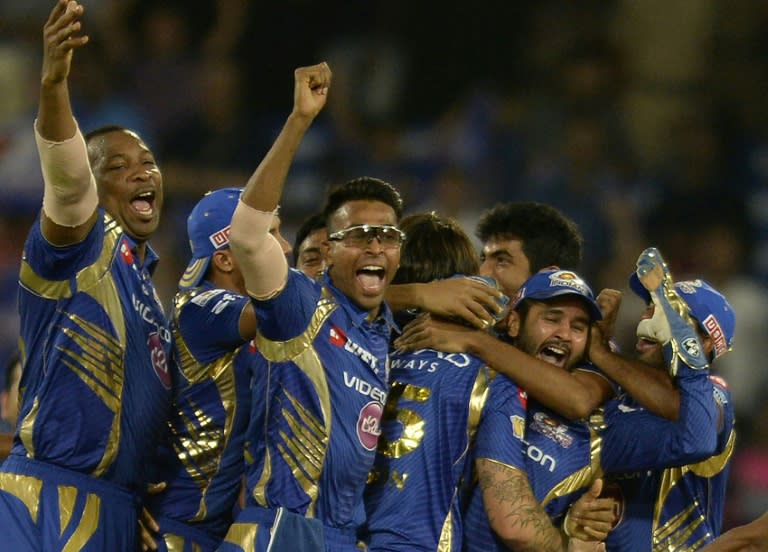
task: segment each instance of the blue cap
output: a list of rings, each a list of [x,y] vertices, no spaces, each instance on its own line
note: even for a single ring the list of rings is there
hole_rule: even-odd
[[[187,231],[192,253],[192,257],[184,273],[179,282],[179,288],[183,290],[193,288],[199,285],[207,270],[212,256],[214,252],[229,246],[229,234],[232,217],[243,189],[232,187],[207,192],[192,210],[187,220]]]
[[[732,349],[736,323],[734,309],[725,297],[705,281],[700,279],[693,280],[676,282],[673,287],[688,306],[692,315],[697,321],[701,327],[713,340],[714,352],[714,359]],[[651,300],[650,293],[641,283],[635,272],[630,277],[629,283],[632,290],[648,304]]]
[[[535,274],[528,279],[519,290],[512,304],[512,309],[517,309],[524,300],[531,299],[546,301],[555,297],[566,295],[575,295],[582,298],[588,306],[592,320],[602,320],[602,314],[591,289],[581,277],[573,271],[556,269],[546,269]]]

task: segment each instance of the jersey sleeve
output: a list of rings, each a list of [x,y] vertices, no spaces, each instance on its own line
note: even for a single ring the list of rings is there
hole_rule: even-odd
[[[24,248],[24,261],[40,276],[49,280],[63,280],[73,276],[81,269],[94,263],[100,254],[104,241],[104,214],[103,209],[99,207],[99,214],[96,222],[82,242],[65,246],[55,246],[46,240],[42,233],[40,216],[36,219],[30,232]]]
[[[525,437],[526,409],[526,398],[524,393],[515,383],[504,376],[498,375],[491,384],[491,389],[477,431],[475,446],[475,458],[484,458],[521,469],[525,469],[523,449],[523,441]]]
[[[243,311],[250,302],[248,297],[223,289],[210,289],[197,295],[183,305],[178,313],[178,329],[187,347],[198,362],[205,363],[211,362],[226,352],[231,351],[244,344],[246,340],[240,335],[240,319]]]
[[[300,335],[306,328],[314,312],[321,293],[321,285],[295,269],[289,269],[288,278],[284,289],[275,297],[265,300],[252,299],[256,311],[260,332],[267,338],[274,341],[286,340]]]
[[[647,412],[625,395],[606,406],[606,429],[603,434],[603,449],[601,457],[604,470],[608,472],[628,471],[646,469],[659,469],[693,463],[708,457],[714,452],[717,440],[717,412],[714,396],[714,388],[705,369],[676,379],[680,394],[680,409],[678,421],[671,421]]]

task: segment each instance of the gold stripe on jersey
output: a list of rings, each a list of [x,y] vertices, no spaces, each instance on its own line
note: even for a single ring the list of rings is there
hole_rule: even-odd
[[[488,397],[490,381],[492,379],[486,367],[482,367],[478,372],[470,395],[467,427],[468,435],[468,446],[473,442],[482,413]]]
[[[236,523],[231,525],[223,542],[236,545],[241,548],[243,552],[255,552],[255,543],[259,528],[259,525],[255,523]]]
[[[35,454],[35,450],[33,438],[33,431],[39,409],[39,398],[35,396],[32,407],[22,421],[19,430],[19,437],[25,448],[29,457],[34,458]]]
[[[596,478],[602,477],[603,473],[603,469],[600,460],[602,445],[602,439],[591,426],[590,429],[590,465],[584,467],[573,473],[561,481],[551,489],[541,502],[541,506],[544,507],[551,501],[560,497],[566,496],[580,489],[589,487]]]
[[[691,504],[682,511],[670,518],[665,524],[660,527],[656,527],[656,522],[654,524],[652,540],[653,544],[653,552],[662,552],[666,551],[681,552],[690,552],[699,548],[685,545],[686,542],[698,527],[704,523],[706,519],[700,514],[696,515],[700,505],[696,499],[693,504]],[[657,501],[657,509],[659,505]]]
[[[0,472],[0,489],[18,498],[26,507],[33,522],[37,524],[38,511],[42,486],[42,480],[35,477],[17,474]]]
[[[216,472],[221,468],[221,453],[231,436],[237,407],[236,401],[235,376],[233,365],[234,359],[240,348],[226,354],[212,363],[201,365],[193,360],[185,345],[185,352],[180,351],[180,355],[185,357],[182,362],[188,371],[184,374],[189,380],[190,372],[195,372],[195,378],[204,372],[212,379],[217,388],[225,414],[224,429],[212,429],[213,421],[209,414],[200,407],[193,404],[194,409],[191,417],[180,411],[179,414],[184,423],[185,434],[181,436],[179,444],[174,444],[175,451],[191,478],[201,490],[201,500],[197,511],[192,520],[197,521],[204,519],[207,514],[206,494]],[[201,378],[189,381],[196,383],[206,378]],[[177,344],[181,343],[183,339],[177,338]]]
[[[338,306],[328,290],[324,288],[308,326],[299,336],[286,341],[271,341],[259,333],[255,339],[258,350],[270,364],[269,371],[273,362],[292,362],[305,374],[312,384],[319,401],[323,419],[316,419],[293,397],[287,396],[300,419],[298,420],[284,409],[283,414],[293,435],[281,434],[288,447],[279,446],[278,450],[284,460],[290,467],[295,477],[311,501],[305,515],[313,517],[319,490],[318,483],[331,430],[331,414],[330,393],[323,365],[312,344],[317,337],[323,325]],[[271,473],[270,456],[266,455],[263,472],[252,494],[259,504],[264,504],[266,487]]]
[[[731,430],[728,440],[724,449],[721,453],[703,461],[689,466],[691,471],[697,476],[710,478],[720,473],[728,464],[735,448],[736,434],[735,430]]]
[[[94,535],[98,527],[100,515],[101,501],[98,495],[89,493],[87,496],[85,506],[81,517],[76,528],[62,549],[62,552],[79,552]]]
[[[60,527],[61,537],[70,521],[73,514],[78,491],[76,487],[61,485],[58,488],[59,505]]]
[[[45,299],[54,300],[71,297],[70,283],[68,279],[64,280],[49,280],[38,276],[24,258],[22,258],[19,279],[21,284],[31,292]]]
[[[184,552],[185,548],[185,539],[181,536],[167,533],[162,536],[166,546],[167,552]],[[191,545],[191,552],[202,552],[202,547],[198,544],[193,542]]]
[[[62,354],[62,363],[83,381],[114,415],[109,434],[102,458],[92,474],[97,477],[103,475],[116,456],[120,437],[120,413],[122,405],[121,401],[124,379],[123,350],[118,340],[96,325],[71,313],[67,317],[74,323],[74,328],[62,328],[63,333],[82,349],[83,353],[79,354],[68,348],[58,347]]]
[[[452,527],[453,521],[452,510],[449,509],[448,514],[443,524],[437,545],[436,552],[451,552],[453,549],[453,534]]]
[[[670,494],[689,471],[700,477],[710,478],[721,472],[728,463],[734,451],[735,445],[735,431],[732,430],[723,452],[698,463],[680,467],[667,468],[662,473],[658,494],[654,510],[653,525],[653,534],[654,552],[670,550],[685,552],[698,549],[700,545],[692,544],[687,548],[683,548],[690,535],[706,520],[702,514],[696,515],[700,504],[696,501],[677,514],[673,516],[660,526],[662,512]]]

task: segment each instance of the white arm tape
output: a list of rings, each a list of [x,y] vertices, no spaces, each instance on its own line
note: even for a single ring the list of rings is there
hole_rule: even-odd
[[[284,288],[287,281],[288,269],[287,261],[279,243],[269,232],[275,212],[266,212],[255,209],[240,201],[233,215],[230,231],[230,247],[235,255],[239,267],[244,277],[246,289],[249,295],[257,299],[267,299],[276,295]]]
[[[44,182],[43,210],[47,217],[60,226],[74,227],[85,223],[92,215],[98,204],[98,197],[95,179],[90,168],[85,141],[78,126],[73,137],[61,142],[55,142],[44,139],[37,130],[37,121],[34,122],[35,134]]]

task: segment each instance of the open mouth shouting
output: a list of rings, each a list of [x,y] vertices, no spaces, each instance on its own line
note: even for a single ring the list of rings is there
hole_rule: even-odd
[[[156,206],[155,198],[156,194],[154,190],[146,190],[139,193],[130,200],[130,205],[139,218],[148,221],[152,220],[156,215]]]
[[[538,358],[558,367],[565,368],[570,354],[570,347],[565,344],[558,342],[551,342],[543,345],[539,350],[537,356]]]
[[[363,266],[356,271],[356,279],[362,290],[364,295],[369,295],[371,296],[383,294],[384,290],[386,273],[385,267],[371,264]]]

